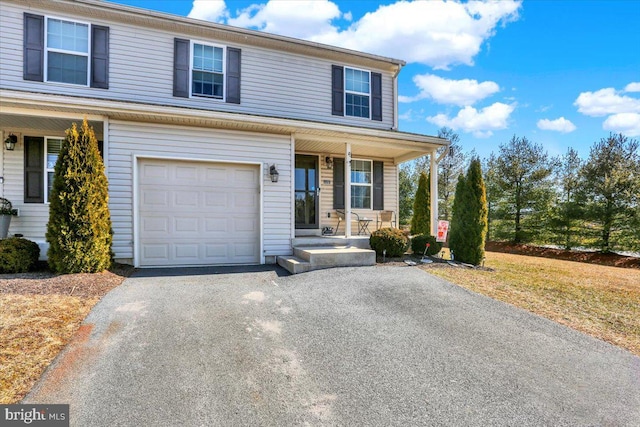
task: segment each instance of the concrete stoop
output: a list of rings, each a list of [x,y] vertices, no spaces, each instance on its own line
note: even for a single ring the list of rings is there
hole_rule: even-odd
[[[336,267],[359,266],[371,266],[376,264],[376,254],[373,250],[350,246],[299,246],[294,248],[294,252],[293,256],[278,256],[277,259],[278,264],[294,274],[320,269]]]

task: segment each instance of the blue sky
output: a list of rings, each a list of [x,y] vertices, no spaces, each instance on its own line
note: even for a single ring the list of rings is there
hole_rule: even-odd
[[[336,45],[405,60],[407,64],[400,74],[399,95],[400,130],[435,135],[441,126],[451,127],[458,133],[465,151],[473,149],[484,158],[516,134],[543,145],[551,155],[564,154],[569,146],[576,149],[585,158],[592,143],[614,131],[636,138],[640,137],[640,32],[637,26],[640,21],[640,0],[612,1],[512,1],[463,3],[432,1],[410,1],[271,0],[267,1],[203,0],[110,0],[119,3]]]

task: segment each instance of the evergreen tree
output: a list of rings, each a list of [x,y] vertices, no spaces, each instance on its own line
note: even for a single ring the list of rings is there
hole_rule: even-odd
[[[452,216],[449,229],[449,234],[448,238],[449,242],[449,248],[453,251],[455,260],[458,256],[457,251],[464,245],[465,235],[464,216],[463,218],[467,196],[467,187],[464,174],[460,174],[457,182],[455,194],[452,206]]]
[[[566,154],[561,158],[556,180],[558,184],[558,197],[556,202],[552,209],[549,225],[556,237],[558,243],[564,246],[567,251],[579,244],[578,235],[580,224],[580,218],[582,214],[580,205],[577,201],[576,195],[581,183],[579,173],[582,164],[577,152],[574,148],[569,148]]]
[[[640,161],[639,144],[637,140],[627,138],[622,134],[612,134],[607,138],[603,138],[592,146],[589,157],[581,170],[581,176],[583,180],[580,195],[580,201],[586,205],[587,218],[594,223],[599,225],[600,233],[598,244],[603,252],[610,251],[622,234],[626,238],[633,236],[634,218],[638,211],[638,200],[640,192]]]
[[[399,224],[404,225],[409,224],[413,211],[413,204],[415,193],[415,179],[413,179],[413,171],[410,163],[403,163],[399,169]]]
[[[487,205],[486,192],[480,160],[475,158],[471,161],[466,177],[459,179],[454,202],[454,220],[452,226],[452,233],[455,225],[458,230],[450,240],[450,247],[453,251],[457,260],[475,265],[479,265],[484,257],[484,249],[487,231]]]
[[[431,235],[431,229],[430,225],[431,221],[430,200],[430,179],[426,172],[422,171],[420,175],[418,186],[414,200],[413,211],[413,215],[411,223],[411,232],[413,235],[422,234]]]
[[[49,243],[48,258],[51,269],[59,273],[99,272],[108,268],[112,261],[112,232],[108,200],[108,184],[102,159],[99,152],[98,145],[94,132],[85,119],[79,130],[75,123],[66,132],[66,137],[62,145],[54,171],[53,186],[50,196],[49,221],[47,225],[46,239]]]
[[[456,185],[456,178],[464,172],[465,163],[466,157],[461,147],[459,135],[449,128],[443,127],[438,132],[438,137],[446,139],[450,141],[449,152],[438,164],[438,183],[439,205],[439,217],[444,220],[450,220],[452,206]],[[441,155],[445,149],[439,149],[437,155]]]
[[[514,135],[508,143],[499,145],[499,156],[491,156],[488,168],[493,169],[491,186],[495,185],[499,187],[500,198],[499,202],[502,206],[504,217],[513,222],[513,228],[511,234],[513,243],[519,243],[530,240],[535,232],[535,228],[541,225],[540,221],[534,219],[540,217],[542,212],[546,212],[550,199],[553,195],[551,178],[555,165],[541,145],[532,143],[525,137],[519,138]],[[527,222],[524,219],[525,214],[533,220]]]

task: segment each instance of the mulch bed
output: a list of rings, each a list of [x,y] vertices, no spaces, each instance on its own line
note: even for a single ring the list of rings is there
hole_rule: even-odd
[[[114,288],[120,285],[133,271],[133,267],[122,265],[116,265],[109,271],[93,274],[85,273],[57,275],[47,271],[41,271],[29,273],[9,274],[0,274],[0,293],[25,294],[35,294],[39,295],[56,294],[86,298],[101,297]]]
[[[487,242],[485,248],[487,251],[550,258],[603,265],[626,268],[633,268],[640,269],[640,258],[621,255],[614,253],[604,253],[592,251],[572,251],[550,248],[505,242]]]

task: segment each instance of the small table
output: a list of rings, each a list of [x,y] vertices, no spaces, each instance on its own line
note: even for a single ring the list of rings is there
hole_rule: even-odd
[[[358,235],[365,234],[370,234],[370,231],[368,227],[369,223],[372,222],[372,219],[366,218],[360,218],[362,219],[358,219],[358,224],[359,228]]]

